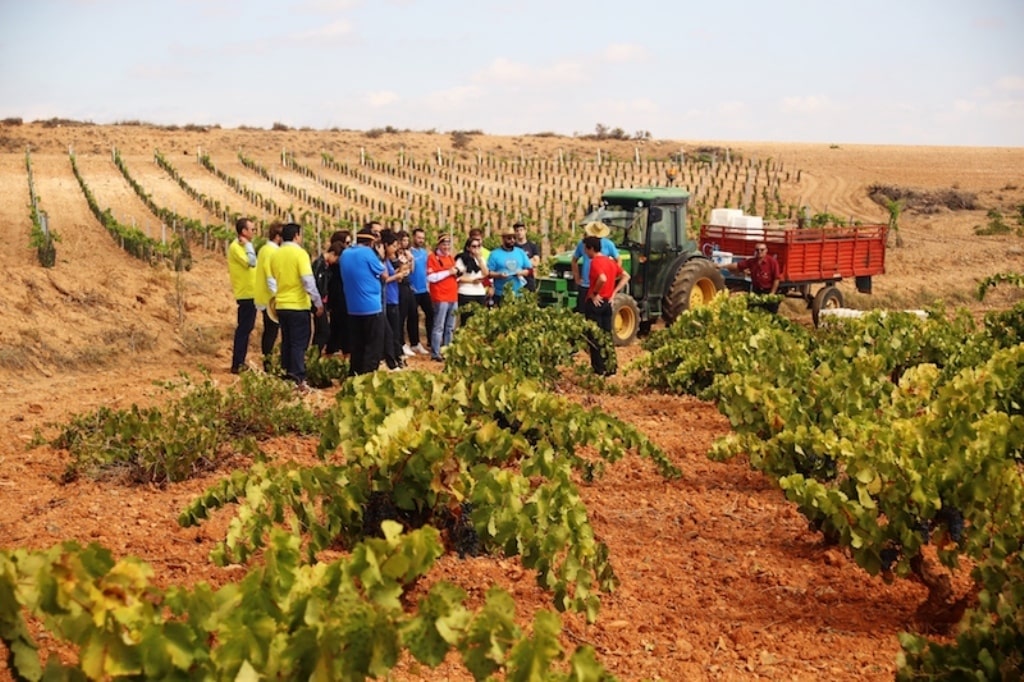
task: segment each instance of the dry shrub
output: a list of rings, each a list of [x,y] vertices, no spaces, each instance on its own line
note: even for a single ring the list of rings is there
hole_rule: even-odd
[[[921,190],[905,188],[889,185],[875,184],[868,187],[868,196],[879,205],[887,207],[890,202],[902,202],[903,210],[926,214],[936,213],[943,208],[953,211],[968,210],[976,210],[980,208],[976,193],[961,190],[955,186],[948,189],[936,190]]]

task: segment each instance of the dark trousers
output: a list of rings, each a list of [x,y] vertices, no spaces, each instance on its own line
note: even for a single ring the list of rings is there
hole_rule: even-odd
[[[416,308],[422,310],[425,316],[425,322],[424,326],[428,339],[428,346],[430,333],[433,328],[434,316],[433,303],[428,292],[414,294],[415,305],[410,316],[410,320],[407,324],[409,329],[409,344],[412,346],[420,345],[421,341],[419,333],[418,315]]]
[[[397,338],[400,347],[403,343],[403,331],[408,340],[409,345],[413,346],[419,343],[418,318],[415,296],[410,286],[400,283],[399,290],[399,322]]]
[[[271,320],[264,308],[262,315],[263,328],[261,338],[261,350],[263,357],[264,371],[269,371],[270,365],[270,360],[279,332],[279,324]]]
[[[394,368],[401,365],[401,358],[403,358],[402,347],[402,331],[400,321],[400,306],[397,304],[387,304],[385,311],[387,323],[385,331],[384,350],[384,356],[386,363],[389,368]]]
[[[282,339],[281,348],[281,359],[282,367],[286,369],[287,375],[298,383],[304,382],[306,378],[305,351],[309,346],[311,337],[310,314],[309,310],[284,310],[278,309],[278,314]]]
[[[612,306],[610,301],[605,301],[599,306],[590,300],[584,302],[584,313],[587,319],[595,322],[606,336],[611,339],[612,325]],[[592,367],[595,373],[604,376],[609,376],[615,373],[615,366],[607,367],[602,351],[602,345],[599,338],[588,334],[588,343]]]
[[[329,318],[329,313],[325,310],[325,314],[319,317],[313,317],[313,344],[317,347],[319,351],[324,352],[328,344],[330,335]]]
[[[235,370],[241,367],[245,366],[250,336],[254,328],[256,319],[256,309],[253,299],[238,299],[237,304],[237,322],[234,334],[231,369]]]
[[[588,296],[589,287],[581,286],[577,286],[577,292],[576,313],[585,314],[585,303]]]
[[[349,375],[354,376],[369,373],[377,370],[383,353],[387,323],[383,313],[376,313],[371,315],[355,315],[349,314],[348,318],[352,340],[352,348]]]
[[[476,306],[479,305],[481,310],[486,309],[487,299],[486,294],[482,295],[470,295],[458,294],[459,314],[459,323],[461,328],[466,322],[477,310]]]
[[[329,355],[340,351],[349,355],[352,351],[351,335],[349,329],[347,307],[343,293],[333,295],[329,299],[329,333],[326,350]]]

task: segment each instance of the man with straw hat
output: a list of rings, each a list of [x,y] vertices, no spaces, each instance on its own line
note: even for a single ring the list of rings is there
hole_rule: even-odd
[[[486,264],[494,286],[494,302],[497,307],[507,294],[509,298],[515,298],[526,283],[525,276],[531,272],[532,264],[527,254],[515,244],[515,231],[513,227],[507,227],[502,230],[501,238],[502,242],[501,247],[492,251],[489,256]]]
[[[584,313],[584,303],[588,296],[589,284],[590,279],[589,274],[591,259],[586,253],[582,238],[577,245],[572,257],[571,264],[572,273],[577,289],[577,300],[576,311],[582,314]],[[601,240],[600,253],[619,262],[620,258],[618,250],[615,245],[608,237],[610,230],[609,226],[603,222],[595,221],[584,224],[583,229],[585,237],[595,237]]]

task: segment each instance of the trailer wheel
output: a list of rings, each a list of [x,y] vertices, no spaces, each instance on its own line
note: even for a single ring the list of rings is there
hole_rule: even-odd
[[[843,307],[843,297],[841,291],[833,285],[827,285],[817,292],[812,305],[812,319],[815,327],[819,326],[820,315],[820,311],[824,309],[835,309]]]
[[[633,343],[637,337],[640,326],[640,315],[638,306],[633,297],[627,294],[620,293],[615,295],[612,304],[612,333],[615,346],[627,346]]]
[[[667,326],[671,325],[684,311],[708,304],[718,292],[725,288],[725,280],[719,268],[711,261],[701,258],[694,258],[685,263],[677,272],[667,291],[662,307],[662,312]]]

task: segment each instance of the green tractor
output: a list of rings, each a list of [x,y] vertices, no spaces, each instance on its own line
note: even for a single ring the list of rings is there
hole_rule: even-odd
[[[632,344],[638,336],[648,333],[653,322],[661,317],[669,325],[685,310],[708,303],[726,285],[721,270],[698,250],[697,243],[686,236],[688,192],[677,187],[610,189],[603,194],[600,204],[589,211],[582,224],[600,222],[610,227],[608,238],[618,247],[623,267],[631,276],[628,287],[613,300],[613,335],[616,346]],[[555,256],[553,270],[548,277],[538,279],[538,299],[541,306],[577,307],[577,291],[571,269],[573,251]]]

